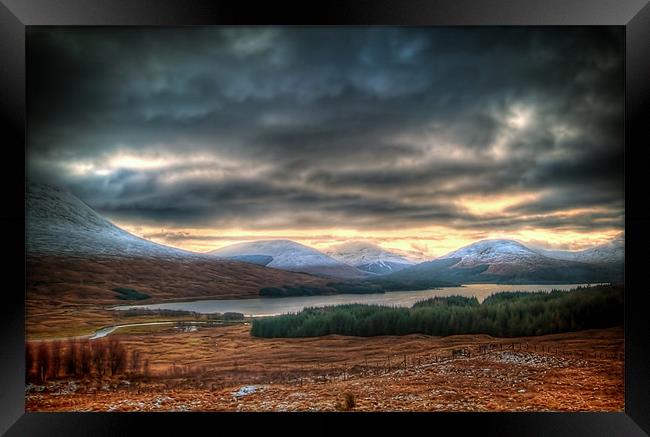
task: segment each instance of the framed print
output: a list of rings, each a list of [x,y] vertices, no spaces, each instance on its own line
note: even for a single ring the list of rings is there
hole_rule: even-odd
[[[405,2],[398,6],[382,1],[300,7],[277,5],[255,8],[223,2],[157,3],[5,1],[3,8],[3,113],[9,123],[4,222],[8,236],[3,327],[7,338],[2,359],[2,431],[10,435],[110,435],[158,428],[162,433],[218,424],[280,426],[290,419],[336,427],[336,420],[401,425],[398,419],[466,431],[489,429],[490,435],[643,435],[649,428],[646,340],[648,326],[641,285],[648,226],[642,153],[648,137],[641,114],[647,101],[649,7],[642,1],[553,3]]]

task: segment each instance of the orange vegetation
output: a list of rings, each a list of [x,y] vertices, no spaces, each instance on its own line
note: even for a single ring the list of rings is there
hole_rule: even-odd
[[[105,381],[53,382],[42,391],[31,388],[27,395],[27,411],[79,411],[83,410],[158,411],[230,411],[339,410],[346,403],[346,392],[354,396],[354,411],[622,411],[624,406],[623,377],[623,330],[617,328],[514,339],[497,339],[482,335],[435,337],[420,335],[372,337],[368,338],[333,336],[297,339],[262,339],[249,336],[247,325],[204,328],[194,332],[180,332],[174,328],[147,334],[116,335],[128,350],[139,350],[151,363],[151,374],[146,378]],[[452,359],[453,350],[461,349],[470,354]]]

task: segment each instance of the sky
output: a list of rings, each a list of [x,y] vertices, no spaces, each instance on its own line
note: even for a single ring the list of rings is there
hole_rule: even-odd
[[[484,238],[511,238],[543,247],[575,250],[601,244],[622,235],[624,228],[623,125],[623,28],[591,27],[284,27],[188,27],[180,28],[30,27],[27,37],[28,99],[27,179],[62,185],[118,225],[144,238],[189,250],[206,251],[241,241],[288,238],[320,249],[353,239],[367,240],[419,259],[429,259]]]

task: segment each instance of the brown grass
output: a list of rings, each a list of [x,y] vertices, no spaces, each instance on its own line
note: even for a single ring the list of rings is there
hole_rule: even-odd
[[[117,293],[110,290],[115,287],[128,287],[152,296],[145,302],[150,303],[166,300],[185,300],[193,298],[211,298],[222,299],[258,297],[260,285],[275,286],[301,284],[324,285],[328,280],[321,277],[269,268],[240,262],[220,260],[169,260],[148,258],[104,257],[85,258],[46,256],[29,256],[27,260],[27,299],[48,299],[67,304],[122,304],[134,302],[117,299]]]
[[[215,260],[171,261],[157,259],[105,257],[87,258],[44,256],[31,256],[27,258],[26,299],[27,338],[65,337],[87,335],[102,327],[124,322],[126,318],[115,311],[106,311],[106,306],[140,303],[153,303],[170,300],[252,298],[259,297],[259,284],[274,286],[299,283],[303,284],[324,285],[328,280],[324,278],[237,262]],[[150,299],[139,301],[127,301],[118,299],[114,287],[127,287],[151,295]],[[128,317],[128,322],[152,321],[161,320],[159,316]]]
[[[27,392],[27,411],[172,411],[181,410],[214,411],[354,410],[366,411],[622,411],[624,406],[623,379],[623,329],[618,328],[503,340],[485,335],[463,335],[444,337],[416,335],[361,338],[333,335],[317,338],[271,339],[250,337],[248,324],[201,328],[196,332],[181,332],[169,327],[131,329],[115,335],[127,349],[127,357],[135,350],[149,365],[148,378],[132,377],[128,381],[112,380],[58,381]],[[104,306],[128,303],[117,299],[112,287],[128,287],[152,295],[151,303],[169,299],[214,298],[256,298],[260,282],[269,286],[298,283],[324,284],[327,279],[233,262],[212,261],[184,263],[140,259],[31,257],[27,261],[27,339],[58,338],[89,334],[103,326],[171,319],[158,316],[127,317]],[[449,359],[454,349],[470,349],[471,358]],[[242,386],[254,384],[258,390],[244,396],[232,396]],[[477,355],[482,345],[497,346],[490,353]],[[190,320],[187,315],[173,320]],[[512,351],[513,341],[520,347]]]
[[[27,404],[28,411],[45,410],[164,410],[185,409],[207,411],[341,410],[346,408],[345,393],[354,394],[354,411],[621,411],[624,405],[623,386],[623,330],[619,328],[515,339],[497,339],[482,335],[470,336],[432,337],[417,335],[363,338],[335,336],[306,339],[261,339],[248,336],[248,326],[238,325],[203,329],[192,333],[161,332],[144,335],[117,335],[128,350],[137,349],[150,361],[153,379],[128,390],[113,388],[63,396],[49,396],[41,393],[28,395]],[[461,347],[476,351],[481,344],[502,344],[503,349],[480,355],[453,360],[448,359],[452,349]],[[259,391],[236,399],[231,393],[248,384],[257,384]],[[532,364],[512,362],[511,357],[531,359]],[[521,345],[522,349],[509,350],[513,341]],[[387,357],[391,355],[391,368],[387,368]],[[403,367],[403,355],[407,356],[407,367]],[[448,358],[436,362],[435,356]],[[171,398],[161,405],[159,400]],[[172,365],[177,375],[171,375]]]

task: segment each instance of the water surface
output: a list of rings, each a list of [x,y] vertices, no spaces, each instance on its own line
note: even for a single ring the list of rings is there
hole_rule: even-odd
[[[264,297],[251,299],[209,300],[200,300],[184,302],[175,302],[145,305],[134,305],[114,307],[113,309],[124,310],[134,308],[182,310],[206,314],[215,313],[236,312],[255,317],[275,315],[298,312],[306,307],[317,307],[356,303],[406,307],[410,307],[416,302],[436,296],[443,296],[458,295],[470,297],[475,296],[481,303],[487,296],[500,291],[525,291],[529,292],[540,291],[549,292],[553,289],[568,290],[584,284],[542,285],[510,285],[488,284],[470,284],[460,287],[448,287],[427,290],[387,292],[382,294],[343,294],[323,296],[309,296],[274,298]]]

